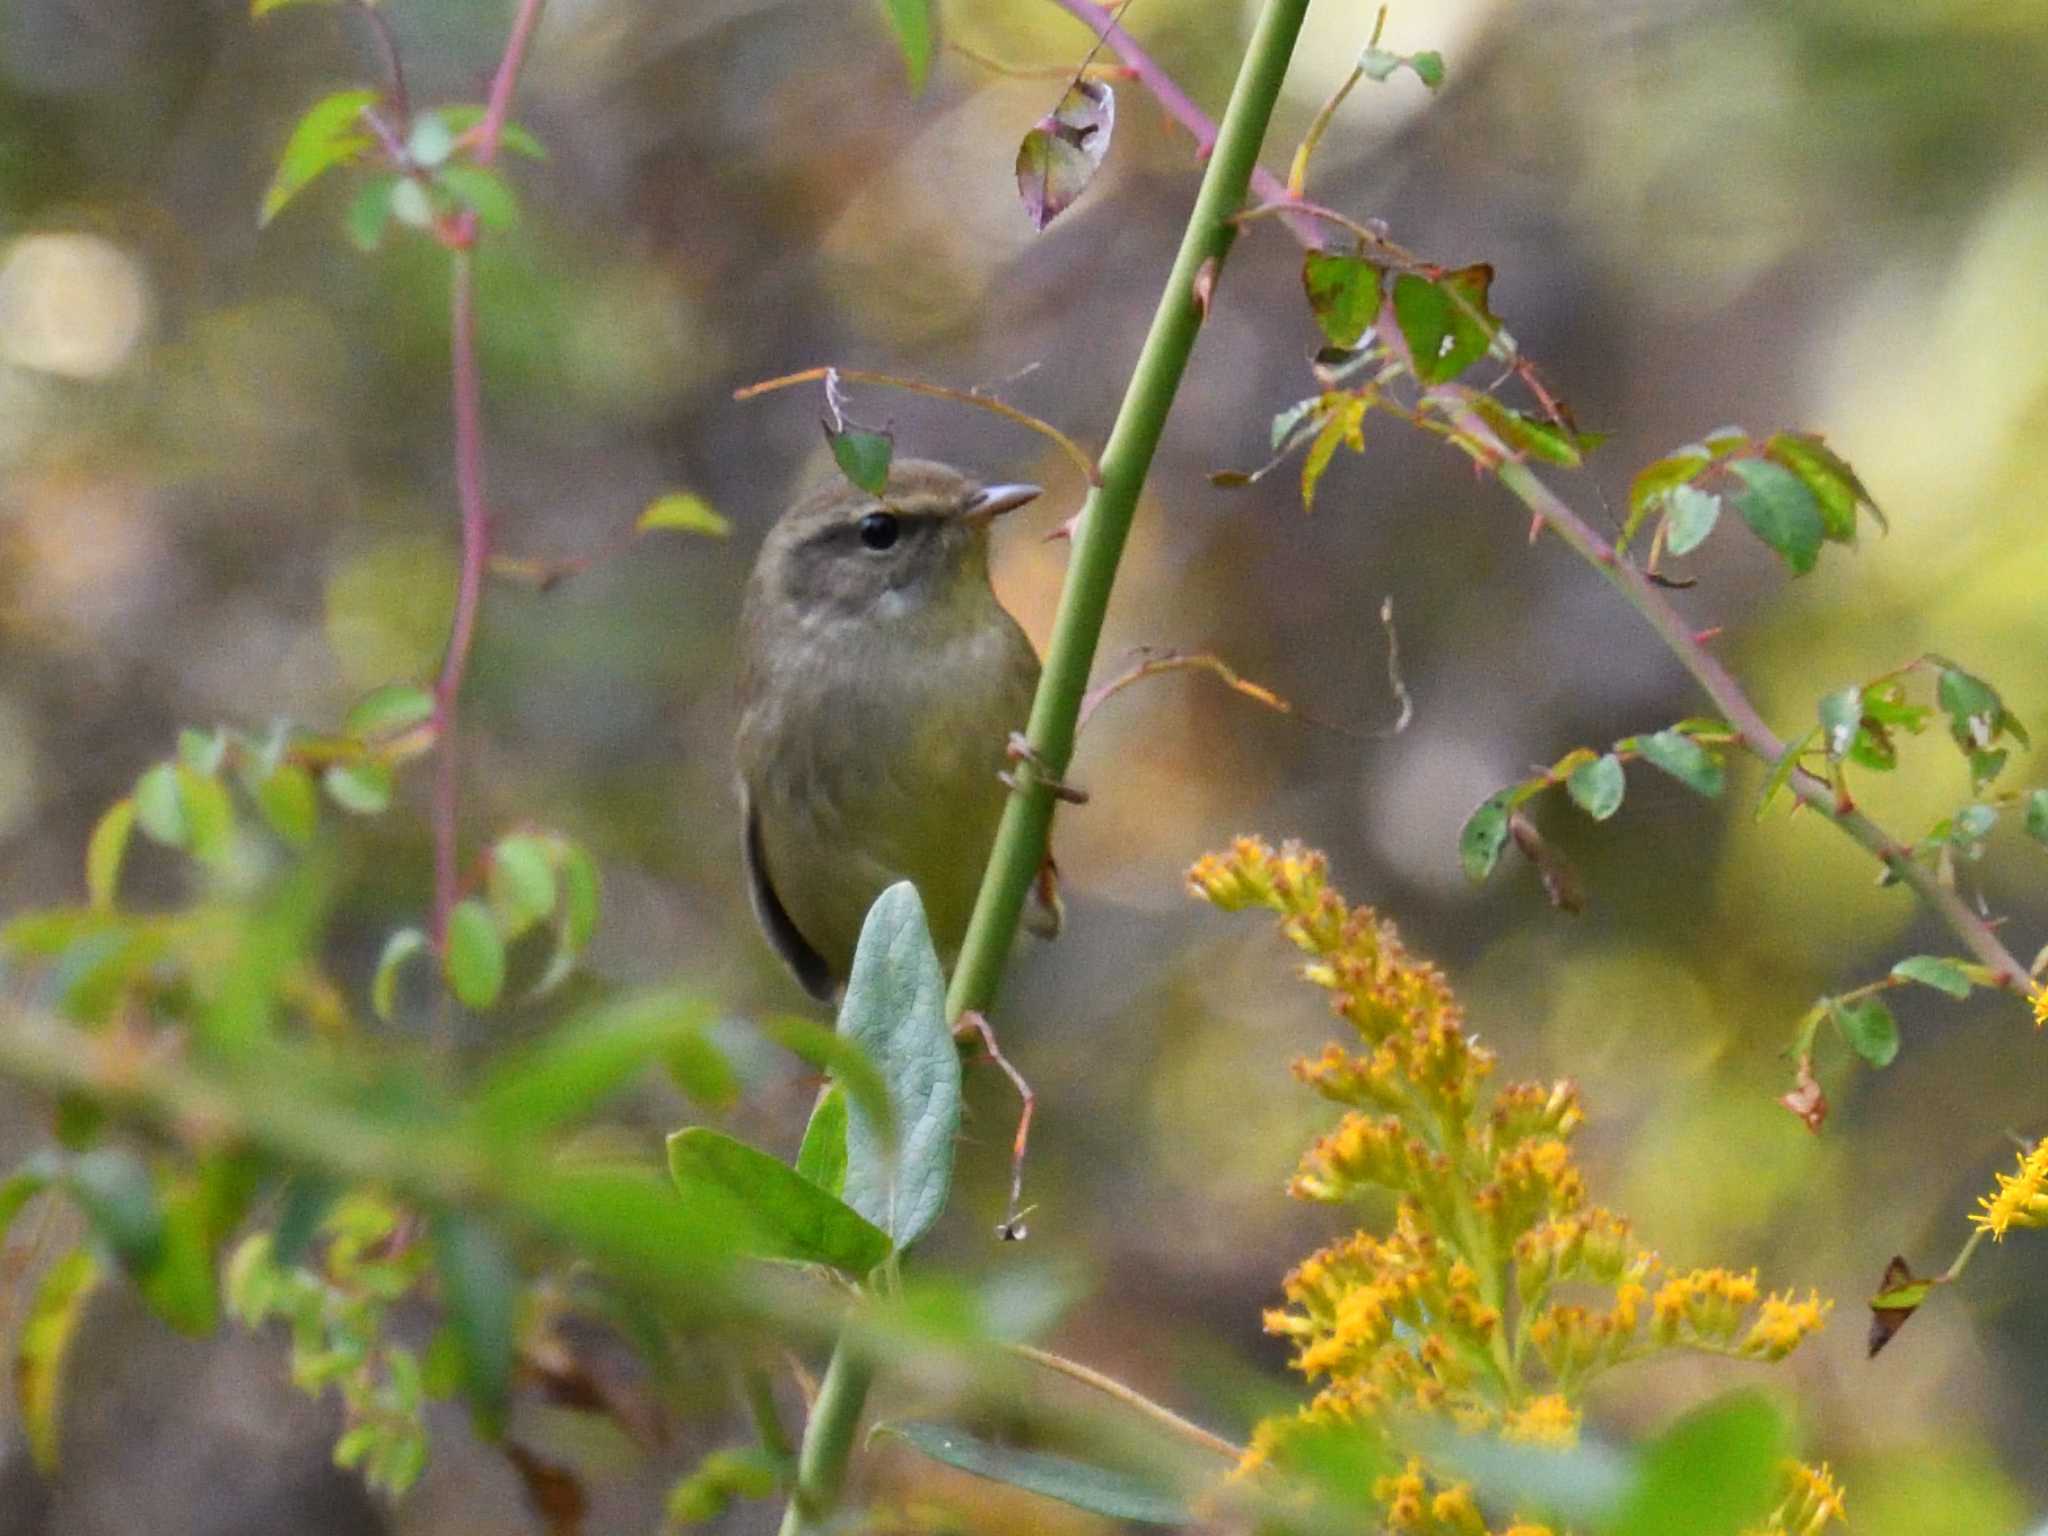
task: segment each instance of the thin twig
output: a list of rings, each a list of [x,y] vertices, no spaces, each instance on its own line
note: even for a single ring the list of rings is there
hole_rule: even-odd
[[[383,60],[390,83],[390,101],[402,124],[410,124],[412,114],[408,87],[401,56],[388,20],[373,0],[357,0],[356,8],[371,32]]]
[[[1090,486],[1100,485],[1101,473],[1096,461],[1072,439],[1050,424],[1000,400],[975,391],[957,389],[873,371],[824,365],[750,384],[735,390],[732,399],[742,402],[784,388],[836,378],[879,385],[988,410],[1053,441],[1081,471]]]
[[[1079,1362],[1034,1346],[1019,1343],[1009,1346],[1014,1354],[1039,1366],[1066,1376],[1114,1399],[1176,1435],[1234,1464],[1243,1460],[1245,1449],[1207,1430],[1120,1382]]]

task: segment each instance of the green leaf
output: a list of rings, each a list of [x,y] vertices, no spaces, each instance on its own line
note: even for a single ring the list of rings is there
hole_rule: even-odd
[[[896,1134],[888,1087],[881,1073],[866,1051],[853,1041],[806,1018],[791,1015],[763,1020],[759,1026],[762,1035],[826,1074],[868,1118],[884,1143],[893,1144]]]
[[[1972,982],[1962,963],[1950,958],[1925,955],[1916,955],[1901,960],[1893,966],[1891,974],[1933,988],[1959,1000],[1967,997],[1972,989]]]
[[[1641,1453],[1636,1474],[1613,1523],[1605,1528],[1609,1536],[1732,1536],[1762,1522],[1775,1496],[1782,1462],[1788,1452],[1788,1434],[1780,1413],[1755,1393],[1735,1393],[1685,1415]]]
[[[1996,776],[2007,760],[2008,752],[1993,749],[2001,737],[2009,736],[2021,747],[2030,745],[2029,735],[2019,720],[2004,705],[1998,692],[1988,682],[1940,658],[1930,658],[1938,663],[1937,703],[1950,718],[1951,737],[1969,760],[1973,789],[1980,790]]]
[[[326,171],[353,161],[372,145],[371,137],[362,129],[361,112],[379,101],[378,91],[362,89],[336,92],[320,100],[301,117],[287,143],[264,199],[258,225],[267,225],[303,190]]]
[[[1839,762],[1848,754],[1862,728],[1864,690],[1859,685],[1850,685],[1826,694],[1819,702],[1818,710],[1824,750],[1831,761]]]
[[[886,1234],[837,1197],[769,1154],[707,1127],[689,1127],[667,1137],[670,1175],[686,1204],[698,1200],[708,1188],[744,1205],[754,1224],[741,1240],[751,1256],[789,1262],[826,1264],[861,1279],[888,1258],[892,1246]]]
[[[659,530],[684,531],[722,538],[728,535],[731,525],[701,497],[687,492],[672,492],[659,497],[644,510],[636,522],[634,530],[636,534]]]
[[[1359,255],[1310,249],[1305,255],[1302,278],[1309,305],[1322,331],[1332,345],[1347,349],[1356,347],[1375,320],[1381,306],[1381,270]],[[1274,448],[1278,448],[1283,436],[1276,418]]]
[[[368,816],[381,814],[390,804],[393,786],[393,774],[389,764],[368,758],[331,764],[323,774],[322,782],[330,798],[341,808],[354,814]]]
[[[884,1078],[897,1132],[894,1143],[857,1103],[848,1106],[846,1202],[889,1235],[898,1250],[909,1248],[936,1220],[947,1198],[960,1116],[960,1062],[946,1016],[944,981],[918,893],[909,882],[900,882],[886,889],[869,910],[856,951],[838,1021],[839,1031],[866,1052]]]
[[[553,855],[548,843],[528,834],[516,834],[500,839],[491,852],[487,880],[488,899],[501,933],[509,943],[553,912],[558,898]]]
[[[1804,574],[1814,567],[1826,532],[1817,500],[1802,480],[1778,463],[1761,459],[1734,459],[1727,467],[1742,483],[1731,495],[1736,507],[1756,536],[1779,555],[1795,574]]]
[[[2048,789],[2037,789],[2028,793],[2025,799],[2024,828],[2028,835],[2038,842],[2048,845]]]
[[[847,1163],[846,1140],[848,1120],[845,1091],[840,1083],[831,1082],[821,1091],[806,1128],[795,1163],[796,1172],[834,1197],[843,1195]],[[5,1224],[0,1221],[0,1234],[4,1234]]]
[[[1613,816],[1622,804],[1625,790],[1625,776],[1622,764],[1616,754],[1608,753],[1573,770],[1567,780],[1568,793],[1574,802],[1594,820],[1603,821]]]
[[[168,847],[183,848],[186,844],[188,833],[175,763],[165,762],[154,765],[138,778],[133,797],[139,824],[144,832],[155,841]]]
[[[455,163],[442,166],[435,174],[436,184],[452,195],[459,204],[475,213],[479,222],[488,230],[503,231],[515,227],[519,218],[518,199],[509,182],[493,170],[472,164]]]
[[[1834,999],[1827,1000],[1830,1015],[1855,1053],[1875,1068],[1886,1067],[1896,1058],[1900,1045],[1896,1021],[1889,1009],[1881,1000],[1873,996],[1846,1002]]]
[[[710,1046],[705,1037],[713,1016],[709,1003],[683,992],[665,991],[627,998],[578,1015],[543,1039],[493,1067],[477,1090],[473,1112],[477,1130],[488,1139],[515,1143],[536,1141],[589,1114],[653,1062],[694,1046]]]
[[[518,1316],[522,1298],[521,1276],[503,1242],[491,1228],[473,1216],[457,1211],[442,1211],[433,1216],[431,1226],[442,1301],[456,1345],[461,1387],[481,1430],[490,1438],[500,1432],[511,1382]]]
[[[14,1367],[17,1407],[35,1464],[47,1478],[57,1472],[65,1358],[89,1295],[100,1275],[91,1251],[78,1247],[53,1263],[43,1276],[20,1328]]]
[[[1712,533],[1722,510],[1722,498],[1686,484],[1673,487],[1665,494],[1666,518],[1665,548],[1674,557],[1690,554]]]
[[[1495,430],[1505,445],[1516,453],[1568,468],[1579,468],[1583,463],[1585,454],[1602,438],[1601,434],[1584,433],[1574,434],[1553,420],[1507,407],[1490,395],[1475,392],[1469,400],[1473,410]]]
[[[927,79],[934,46],[933,0],[882,0],[883,9],[894,34],[905,65],[911,91],[915,94],[921,92]]]
[[[362,252],[373,252],[380,247],[386,227],[392,217],[394,192],[403,178],[394,173],[374,177],[364,183],[350,203],[344,217],[344,230],[351,243]]]
[[[515,122],[508,121],[501,126],[500,146],[539,161],[547,161],[548,152],[529,130]],[[486,114],[486,107],[480,104],[453,104],[434,109],[450,130],[459,137],[478,127]]]
[[[1079,78],[1070,85],[1052,112],[1041,118],[1020,142],[1013,167],[1020,200],[1036,230],[1042,231],[1083,194],[1106,157],[1114,130],[1115,102],[1112,87],[1100,81]]]
[[[1638,472],[1631,483],[1629,503],[1632,514],[1643,514],[1658,500],[1674,489],[1691,481],[1714,462],[1713,456],[1703,447],[1689,445],[1651,463]]]
[[[1092,1513],[1119,1520],[1162,1526],[1187,1525],[1196,1518],[1186,1502],[1152,1480],[1060,1456],[1020,1450],[983,1441],[949,1426],[913,1421],[879,1423],[871,1433],[899,1437],[929,1458],[972,1475],[1022,1489]]]
[[[177,745],[177,758],[180,763],[203,776],[215,776],[225,759],[228,741],[224,731],[204,732],[189,727],[180,730]]]
[[[1339,447],[1347,443],[1357,452],[1363,452],[1362,423],[1368,407],[1363,396],[1346,393],[1334,393],[1323,397],[1324,412],[1321,425],[1305,457],[1301,474],[1301,491],[1304,511],[1312,511],[1319,482]]]
[[[296,5],[317,4],[338,4],[341,0],[251,0],[251,19],[259,19],[272,12]]]
[[[836,463],[849,480],[858,487],[878,496],[885,492],[894,449],[893,434],[854,428],[835,431],[828,424],[827,437]]]
[[[1480,804],[1464,823],[1459,836],[1459,856],[1466,876],[1475,884],[1488,878],[1496,866],[1509,838],[1509,818],[1515,802],[1513,787],[1498,792]]]
[[[557,947],[548,967],[531,992],[534,998],[547,994],[568,978],[593,936],[599,916],[600,892],[598,868],[587,850],[567,839],[560,839],[556,852],[556,874],[560,895]]]
[[[187,847],[194,858],[216,866],[226,863],[232,853],[234,822],[232,799],[226,786],[216,778],[199,773],[181,762],[175,768],[181,809],[185,825]]]
[[[84,1153],[65,1166],[59,1182],[84,1214],[91,1229],[124,1268],[143,1272],[160,1259],[164,1240],[164,1215],[148,1171],[134,1155],[122,1150],[103,1148]]]
[[[1785,788],[1798,768],[1799,760],[1820,734],[1820,727],[1814,726],[1797,739],[1788,743],[1774,764],[1761,789],[1754,814],[1759,820],[1767,812],[1778,794]]]
[[[1419,80],[1429,89],[1433,91],[1441,87],[1447,74],[1441,53],[1434,50],[1425,50],[1409,55],[1406,61]]]
[[[505,954],[503,941],[488,907],[475,897],[459,902],[449,915],[443,970],[453,993],[467,1007],[478,1010],[489,1008],[499,998],[505,978]]]
[[[1396,319],[1408,346],[1418,379],[1427,386],[1450,380],[1487,353],[1499,321],[1487,309],[1487,298],[1493,274],[1491,266],[1482,264],[1447,273],[1435,282],[1412,273],[1397,274],[1391,295]]]
[[[1855,471],[1820,438],[1810,434],[1777,433],[1765,443],[1765,453],[1797,475],[1813,493],[1820,506],[1828,539],[1853,544],[1857,531],[1856,515],[1859,508],[1867,509],[1882,529],[1885,520]]]
[[[1720,755],[1705,748],[1688,736],[1670,729],[1637,739],[1637,747],[1644,759],[1702,795],[1711,798],[1719,796],[1725,785],[1725,769]]]
[[[427,935],[416,927],[407,927],[395,931],[388,937],[381,951],[371,984],[371,997],[373,1009],[377,1017],[387,1022],[392,1018],[395,1005],[398,977],[407,961],[428,950]]]
[[[394,683],[381,686],[360,698],[349,710],[343,721],[343,734],[365,741],[388,739],[430,722],[435,710],[434,698],[427,689],[411,684]]]
[[[153,1312],[173,1328],[192,1336],[211,1334],[219,1324],[219,1293],[215,1269],[215,1250],[218,1237],[214,1220],[214,1202],[209,1192],[196,1180],[185,1180],[171,1190],[163,1202],[162,1244],[159,1258],[137,1277],[141,1294]]]
[[[121,868],[137,817],[137,800],[130,795],[115,802],[98,819],[88,840],[85,864],[89,905],[96,911],[110,911],[113,907]]]
[[[281,762],[254,790],[258,807],[266,822],[277,836],[290,847],[302,850],[311,843],[318,826],[318,793],[310,773],[295,763]]]

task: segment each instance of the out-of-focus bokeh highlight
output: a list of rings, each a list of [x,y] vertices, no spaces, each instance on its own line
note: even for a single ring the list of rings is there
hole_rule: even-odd
[[[965,1180],[939,1249],[962,1269],[1067,1265],[1086,1282],[1058,1344],[1235,1435],[1286,1385],[1258,1322],[1285,1269],[1343,1216],[1289,1204],[1280,1187],[1323,1111],[1286,1071],[1327,1025],[1271,935],[1188,902],[1183,868],[1240,830],[1328,848],[1338,880],[1446,966],[1511,1075],[1573,1075],[1589,1100],[1589,1176],[1672,1263],[1723,1263],[1840,1298],[1831,1334],[1774,1385],[1796,1398],[1811,1455],[1834,1461],[1862,1536],[1975,1536],[2021,1529],[2048,1507],[2044,1250],[2025,1233],[1987,1253],[1875,1363],[1864,1360],[1862,1304],[1894,1251],[1931,1271],[1960,1245],[1970,1204],[2041,1123],[2041,1040],[2009,998],[1901,994],[1904,1052],[1883,1074],[1822,1062],[1835,1116],[1817,1138],[1778,1105],[1792,1023],[1812,999],[1954,943],[1814,817],[1753,819],[1754,765],[1714,804],[1639,768],[1619,816],[1596,828],[1559,801],[1538,813],[1590,892],[1583,916],[1550,911],[1525,864],[1474,890],[1456,860],[1458,825],[1482,796],[1566,752],[1702,713],[1705,703],[1632,612],[1455,455],[1377,416],[1303,516],[1287,471],[1229,493],[1206,476],[1263,460],[1271,415],[1313,389],[1297,249],[1266,222],[1233,255],[1147,492],[1112,609],[1102,671],[1137,644],[1210,650],[1336,730],[1270,713],[1198,676],[1168,677],[1118,695],[1089,725],[1072,775],[1094,794],[1056,830],[1071,919],[1065,938],[1019,951],[999,1025],[1041,1098],[1023,1254],[991,1242],[1012,1106],[997,1076],[973,1083]],[[1043,236],[1017,206],[1011,160],[1062,84],[944,52],[921,99],[865,0],[559,0],[547,10],[516,111],[551,157],[513,167],[525,217],[480,256],[489,489],[500,553],[554,561],[615,547],[654,495],[693,490],[735,523],[731,540],[649,539],[548,591],[493,585],[472,670],[463,779],[469,835],[539,818],[600,851],[608,896],[595,967],[620,982],[687,978],[750,1014],[799,1004],[745,909],[730,774],[732,627],[752,548],[781,506],[828,469],[815,392],[732,402],[740,384],[827,361],[987,389],[1100,446],[1196,185],[1190,143],[1130,84],[1104,174]],[[1783,731],[1804,730],[1818,695],[1937,649],[1992,680],[2036,736],[2047,736],[2048,476],[2048,9],[1935,0],[1523,0],[1394,5],[1386,45],[1444,52],[1450,81],[1433,97],[1406,74],[1352,93],[1316,159],[1310,191],[1446,264],[1494,263],[1494,307],[1586,425],[1615,435],[1563,494],[1613,528],[1638,465],[1722,424],[1823,430],[1870,486],[1894,530],[1794,581],[1728,518],[1677,598]],[[291,8],[254,25],[232,1],[12,0],[0,27],[0,913],[82,896],[85,830],[185,724],[327,723],[368,687],[428,676],[443,641],[455,573],[444,256],[416,238],[364,257],[342,237],[346,172],[323,181],[259,236],[255,212],[290,123],[323,92],[379,77],[376,53],[348,7]],[[381,1510],[324,1467],[327,1420],[281,1384],[282,1351],[242,1338],[192,1346],[117,1316],[76,1399],[74,1453],[56,1486],[35,1486],[12,1430],[0,1445],[0,1533],[184,1530],[536,1530],[504,1468],[449,1419],[421,1490]],[[857,387],[856,410],[914,451],[1050,490],[1000,536],[997,586],[1042,644],[1057,596],[1079,476],[1040,440],[978,411]],[[360,985],[383,933],[423,910],[430,868],[422,794],[361,844],[336,963]],[[480,100],[511,5],[387,0],[418,102]],[[1220,108],[1254,5],[1136,0],[1127,20],[1198,101]],[[945,36],[1018,71],[1072,69],[1091,39],[1050,3],[947,0]],[[1265,161],[1277,170],[1372,28],[1374,5],[1318,0]],[[1962,879],[2024,959],[2048,936],[2042,854],[2011,829]],[[1908,839],[1969,796],[1962,761],[1934,730],[1861,801]],[[1751,1369],[1698,1363],[1624,1379],[1598,1409],[1603,1433],[1642,1434]],[[615,1465],[592,1528],[649,1530],[689,1447],[655,1467]],[[788,1152],[809,1094],[795,1065],[760,1062],[743,1125]],[[1391,595],[1415,722],[1397,736],[1379,606]],[[1048,1530],[1044,1506],[976,1493],[974,1530]],[[137,860],[134,900],[175,900],[175,867]],[[0,1152],[33,1145],[42,1123],[10,1100]],[[906,1464],[901,1499],[943,1496]]]

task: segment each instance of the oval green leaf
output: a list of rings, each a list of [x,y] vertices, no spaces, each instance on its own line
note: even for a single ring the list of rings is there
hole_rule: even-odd
[[[1855,1053],[1873,1067],[1882,1068],[1890,1064],[1898,1054],[1900,1042],[1896,1020],[1886,1005],[1875,996],[1846,1002],[1830,998],[1828,1005],[1831,1016]]]
[[[109,911],[113,907],[121,868],[137,817],[136,799],[130,795],[115,802],[98,819],[88,840],[85,866],[89,905],[96,911]]]
[[[411,684],[387,684],[373,690],[358,700],[348,711],[343,724],[344,734],[364,740],[380,739],[399,734],[429,721],[435,709],[433,696],[427,689]]]
[[[1804,574],[1814,567],[1825,536],[1825,527],[1816,497],[1800,478],[1773,460],[1744,458],[1729,461],[1728,468],[1742,484],[1731,494],[1737,509],[1756,536],[1781,557],[1795,574]]]
[[[505,978],[505,954],[503,942],[489,909],[475,897],[460,902],[449,915],[443,971],[454,995],[467,1007],[479,1010],[489,1008],[499,998]]]
[[[1625,775],[1620,759],[1612,752],[1573,769],[1567,780],[1567,790],[1573,801],[1594,820],[1603,821],[1614,815],[1624,801]]]
[[[332,764],[324,773],[322,782],[330,798],[341,808],[354,814],[368,816],[380,814],[389,807],[393,788],[393,774],[390,766],[373,758]]]
[[[387,1022],[391,1019],[394,1011],[398,978],[406,962],[427,949],[428,943],[426,934],[414,926],[392,932],[383,946],[371,983],[372,1006],[377,1017]]]
[[[1892,967],[1892,975],[1935,989],[1959,1000],[1967,997],[1972,989],[1972,981],[1963,964],[1951,958],[1926,955],[1916,955],[1901,960]]]
[[[1486,880],[1497,865],[1509,837],[1509,819],[1514,803],[1514,789],[1510,788],[1496,793],[1481,804],[1467,819],[1460,831],[1458,848],[1461,864],[1468,879],[1477,884]]]
[[[1711,798],[1720,796],[1725,786],[1725,769],[1720,755],[1702,746],[1690,737],[1672,729],[1667,729],[1639,739],[1637,745],[1644,759],[1702,795]]]
[[[550,914],[556,906],[557,892],[553,853],[548,843],[529,834],[516,834],[500,839],[491,852],[487,881],[488,900],[503,936],[510,942]]]

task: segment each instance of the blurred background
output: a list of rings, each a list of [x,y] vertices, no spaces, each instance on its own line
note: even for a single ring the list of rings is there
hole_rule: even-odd
[[[1818,821],[1753,818],[1754,765],[1715,803],[1641,769],[1613,822],[1537,808],[1590,895],[1582,916],[1550,910],[1525,863],[1473,889],[1457,867],[1456,830],[1482,796],[1566,752],[1702,712],[1705,702],[1628,608],[1454,455],[1380,417],[1303,516],[1289,472],[1224,493],[1206,475],[1264,459],[1268,418],[1313,389],[1297,248],[1271,223],[1239,244],[1172,419],[1119,582],[1099,672],[1137,644],[1207,649],[1344,733],[1269,713],[1197,676],[1166,677],[1116,697],[1087,728],[1072,775],[1095,796],[1056,828],[1071,918],[1064,939],[1019,950],[998,1023],[1040,1096],[1028,1245],[992,1241],[1013,1104],[994,1073],[973,1077],[964,1182],[937,1249],[960,1272],[1055,1269],[1079,1289],[1054,1343],[1233,1435],[1294,1389],[1258,1323],[1289,1265],[1344,1224],[1282,1194],[1300,1147],[1331,1116],[1287,1075],[1328,1022],[1267,925],[1190,903],[1181,871],[1237,832],[1304,838],[1447,969],[1507,1075],[1573,1075],[1586,1093],[1591,1186],[1674,1264],[1723,1263],[1840,1298],[1830,1335],[1767,1383],[1796,1400],[1811,1457],[1834,1461],[1863,1534],[2021,1531],[2047,1508],[2048,1248],[2019,1234],[1868,1363],[1862,1305],[1891,1254],[1942,1267],[2018,1134],[2043,1133],[2038,1037],[2010,999],[1897,994],[1905,1051],[1882,1075],[1823,1056],[1834,1116],[1818,1138],[1780,1107],[1790,1029],[1812,999],[1954,943]],[[733,521],[730,540],[649,539],[546,592],[500,583],[488,592],[465,717],[466,835],[537,819],[600,851],[608,899],[593,966],[614,982],[687,981],[742,1017],[800,1006],[745,909],[730,771],[733,618],[755,543],[781,507],[829,468],[814,390],[734,404],[735,386],[827,361],[989,389],[1099,448],[1196,186],[1190,143],[1130,84],[1104,174],[1041,236],[1015,200],[1015,146],[1062,88],[944,51],[921,99],[867,0],[558,0],[547,9],[515,110],[551,158],[513,165],[525,218],[480,256],[489,485],[500,553],[553,561],[616,547],[652,496],[690,489]],[[2048,554],[2039,489],[2048,479],[2048,8],[1943,1],[1441,0],[1393,7],[1384,45],[1444,52],[1450,80],[1434,98],[1407,75],[1353,92],[1318,157],[1310,191],[1436,260],[1495,264],[1494,307],[1585,424],[1615,436],[1561,491],[1611,528],[1639,464],[1722,424],[1820,429],[1859,468],[1894,529],[1795,582],[1731,521],[1696,557],[1681,601],[1784,732],[1803,730],[1818,695],[1937,649],[1993,680],[2032,731],[2048,734]],[[341,236],[347,173],[319,184],[260,235],[254,215],[290,124],[320,94],[380,77],[366,31],[346,7],[291,8],[252,25],[240,0],[14,0],[0,11],[0,913],[82,898],[85,832],[185,724],[328,723],[370,686],[428,677],[443,641],[455,574],[444,255],[413,238],[366,258]],[[0,1443],[0,1532],[538,1529],[503,1464],[446,1417],[428,1478],[394,1509],[326,1467],[333,1410],[290,1391],[278,1339],[176,1340],[114,1297],[97,1310],[54,1482],[35,1478],[12,1428]],[[853,409],[915,452],[1049,489],[999,535],[997,587],[1043,644],[1081,483],[1038,439],[974,410],[858,387]],[[335,948],[338,971],[361,983],[384,933],[425,907],[424,775],[412,809],[365,826]],[[480,101],[512,11],[506,0],[388,0],[416,102]],[[1198,101],[1219,110],[1255,6],[1235,0],[1136,0],[1127,20]],[[1035,0],[944,0],[944,37],[1017,69],[1072,69],[1088,32]],[[1266,155],[1276,171],[1372,30],[1372,4],[1318,0]],[[1859,798],[1907,839],[1968,797],[1964,764],[1935,730]],[[1620,1376],[1596,1405],[1600,1428],[1629,1437],[1756,1371],[1704,1361]],[[1965,876],[2024,959],[2048,936],[2039,853],[2010,828]],[[661,1491],[724,1427],[686,1425],[668,1454],[601,1474],[593,1529],[654,1529]],[[757,1059],[737,1128],[792,1151],[810,1090],[793,1064]],[[1395,718],[1378,607],[1391,595],[1416,719],[1403,734],[1363,741]],[[969,1529],[1068,1529],[977,1487]],[[176,899],[176,867],[136,857],[133,900]],[[0,1153],[36,1145],[45,1117],[7,1100]],[[928,1468],[902,1467],[900,1499],[947,1498]]]

